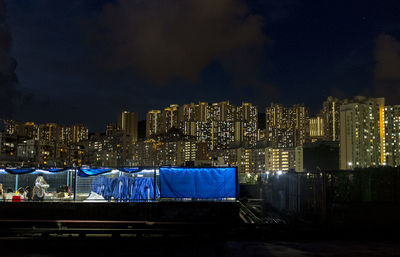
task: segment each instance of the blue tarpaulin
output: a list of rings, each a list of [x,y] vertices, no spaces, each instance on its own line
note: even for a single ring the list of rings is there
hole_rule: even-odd
[[[91,190],[96,193],[103,196],[107,200],[109,201],[113,199],[117,201],[143,201],[154,200],[158,198],[160,194],[157,185],[156,188],[156,194],[154,199],[154,179],[141,177],[135,179],[128,177],[108,178],[104,176],[100,176],[93,180],[91,186]]]
[[[59,172],[65,171],[69,169],[67,168],[51,168],[47,169],[43,169],[43,170],[54,173]]]
[[[136,178],[135,182],[133,186],[132,193],[130,199],[132,201],[133,201],[154,200],[154,179],[152,178],[145,178],[141,177],[143,178]],[[160,196],[159,192],[158,187],[156,187],[156,193],[155,197],[156,199]]]
[[[238,193],[237,184],[237,169],[234,167],[221,167],[199,168],[177,167],[160,167],[160,184],[161,198],[189,198],[208,199],[231,198],[236,198]]]
[[[110,168],[79,168],[78,175],[81,177],[85,177],[99,175],[105,173],[111,172],[113,170]]]
[[[27,174],[34,173],[32,174],[41,173],[55,173],[67,171],[75,171],[75,168],[38,168],[7,168],[1,169],[0,167],[0,172],[7,172],[7,173],[16,175],[21,174]],[[78,175],[82,177],[85,177],[98,175],[110,172],[114,169],[105,167],[106,168],[78,168]],[[140,167],[131,167],[127,168],[122,168],[116,169],[122,172],[131,173],[137,172],[140,171]]]
[[[35,168],[5,168],[5,171],[11,174],[27,174],[35,171]]]

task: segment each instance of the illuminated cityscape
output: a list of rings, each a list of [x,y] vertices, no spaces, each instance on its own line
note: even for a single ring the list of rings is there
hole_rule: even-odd
[[[400,0],[366,1],[232,0],[0,0],[0,256],[186,256],[241,257],[266,256],[400,256]]]
[[[343,170],[383,166],[396,167],[400,165],[400,106],[385,105],[385,98],[370,98],[358,96],[353,99],[340,99],[329,97],[322,105],[321,111],[314,117],[310,117],[308,108],[301,103],[288,107],[274,103],[265,108],[265,114],[259,114],[257,107],[250,103],[245,102],[238,106],[232,104],[228,101],[213,103],[200,102],[181,105],[173,104],[161,110],[149,110],[146,115],[145,126],[140,134],[138,126],[138,114],[134,112],[122,111],[114,122],[109,123],[103,133],[89,133],[89,128],[81,124],[75,124],[68,126],[53,123],[41,124],[4,120],[4,129],[0,135],[1,164],[5,166],[73,166],[142,166],[165,165],[237,166],[240,173],[249,173],[254,174],[269,171],[284,171],[308,172],[322,168],[303,159],[303,151],[311,151],[322,144],[329,144],[340,153],[329,156],[337,161],[334,165],[322,165],[325,169],[334,170],[338,167]],[[265,129],[260,129],[260,118],[265,115]]]

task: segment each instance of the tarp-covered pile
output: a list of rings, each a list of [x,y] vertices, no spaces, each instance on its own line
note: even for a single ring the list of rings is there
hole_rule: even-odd
[[[144,201],[157,199],[161,195],[157,186],[156,187],[156,193],[154,196],[154,178],[139,177],[135,179],[136,178],[122,176],[117,178],[109,178],[104,176],[96,177],[91,186],[91,190],[97,194],[103,196],[105,200],[125,201],[123,202],[132,201]]]

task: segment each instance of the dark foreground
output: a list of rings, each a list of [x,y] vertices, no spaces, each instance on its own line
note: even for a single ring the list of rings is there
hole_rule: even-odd
[[[321,223],[301,222],[297,219],[288,219],[284,217],[260,217],[251,212],[253,205],[245,206],[239,202],[180,202],[127,203],[3,203],[0,207],[0,256],[105,256],[109,257],[114,256],[400,256],[399,224],[387,219],[367,219],[357,223],[350,219]]]
[[[0,256],[55,256],[59,257],[82,256],[95,256],[99,257],[106,256],[216,256],[250,256],[354,256],[400,256],[400,242],[396,241],[323,240],[291,240],[287,241],[265,240],[243,240],[237,241],[191,238],[159,238],[155,237],[143,238],[128,237],[115,239],[107,237],[85,238],[5,238],[0,241],[1,247]]]

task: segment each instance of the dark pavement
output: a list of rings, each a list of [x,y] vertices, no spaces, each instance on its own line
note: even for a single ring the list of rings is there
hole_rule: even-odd
[[[0,243],[0,256],[20,257],[53,256],[59,257],[70,256],[94,256],[98,257],[107,256],[209,256],[251,257],[255,256],[259,257],[264,256],[297,256],[301,257],[306,256],[334,257],[341,256],[400,256],[400,241],[365,241],[331,240],[304,240],[284,241],[266,240],[258,241],[254,240],[226,241],[219,239],[196,238],[192,237],[184,238],[171,236],[167,238],[154,236],[154,237],[137,238],[128,236],[119,238],[105,237],[82,238],[78,237],[20,238],[1,238]]]

